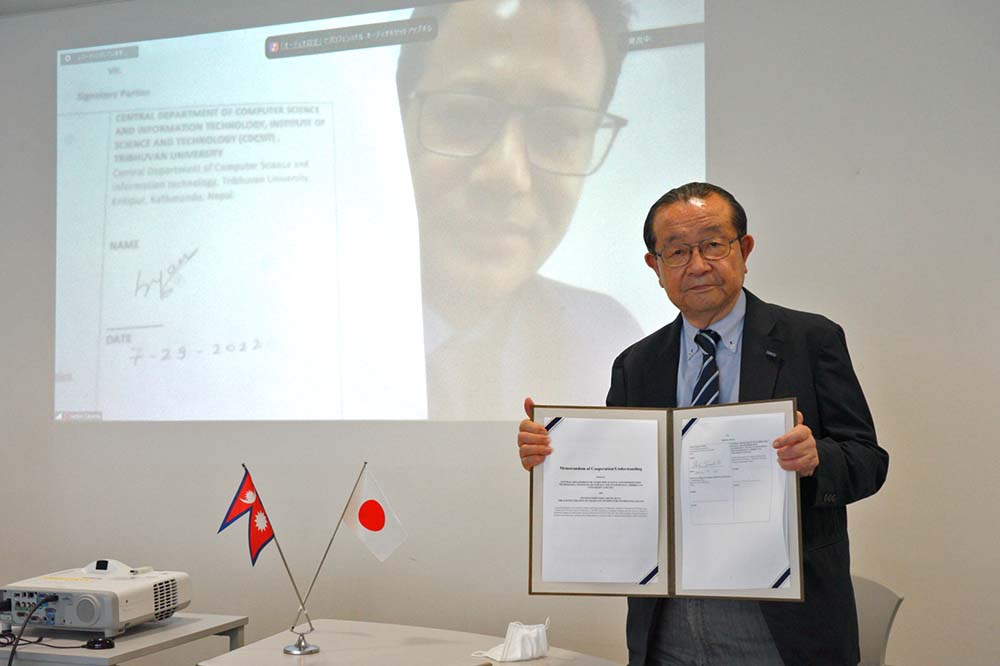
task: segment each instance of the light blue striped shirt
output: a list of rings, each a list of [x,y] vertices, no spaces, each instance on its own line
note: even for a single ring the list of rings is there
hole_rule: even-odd
[[[720,392],[719,403],[736,403],[739,399],[740,356],[746,308],[746,294],[741,290],[737,302],[729,313],[709,327],[721,336],[717,350],[716,360],[719,370]],[[699,376],[702,364],[703,352],[694,339],[699,330],[684,318],[680,347],[677,382],[677,407],[690,407],[694,387]]]

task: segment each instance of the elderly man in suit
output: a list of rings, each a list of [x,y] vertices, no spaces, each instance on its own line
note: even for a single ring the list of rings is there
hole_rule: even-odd
[[[701,665],[707,664],[853,666],[859,661],[856,609],[851,583],[846,505],[876,492],[885,481],[889,456],[877,443],[872,418],[849,356],[842,328],[824,317],[765,303],[743,288],[748,258],[754,247],[744,209],[728,191],[708,183],[691,183],[667,192],[651,207],[644,226],[645,260],[680,313],[675,321],[625,349],[613,363],[608,406],[663,407],[797,397],[797,426],[773,442],[780,466],[800,475],[804,559],[804,603],[706,599],[629,598],[627,637],[630,666]],[[519,427],[518,444],[522,466],[527,469],[543,462],[552,449],[544,428],[526,418]],[[712,399],[699,398],[701,368],[710,361],[719,371],[709,391],[719,394]],[[524,402],[529,415],[533,404],[530,398]]]

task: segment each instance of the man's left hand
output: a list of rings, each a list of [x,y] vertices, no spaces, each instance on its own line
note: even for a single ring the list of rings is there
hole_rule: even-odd
[[[816,443],[810,428],[803,423],[804,419],[802,413],[797,410],[796,415],[796,426],[773,442],[773,446],[777,451],[779,464],[782,469],[796,472],[803,477],[812,476],[819,463],[819,457]]]

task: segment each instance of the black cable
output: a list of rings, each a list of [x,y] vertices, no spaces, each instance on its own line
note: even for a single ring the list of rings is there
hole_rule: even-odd
[[[12,643],[7,666],[12,666],[17,647],[21,641],[24,632],[31,618],[40,607],[48,603],[58,601],[58,595],[50,594],[37,601],[25,618],[20,630]]]
[[[41,636],[33,638],[21,638],[18,645],[37,645],[53,649],[86,649],[88,645],[87,643],[67,645],[57,645],[45,642],[46,637]],[[0,648],[7,648],[12,646],[17,639],[13,632],[4,632],[0,634]]]
[[[13,602],[12,598],[3,599],[2,591],[0,594],[0,615],[9,615],[11,623],[13,620]],[[0,631],[0,647],[7,647],[7,634],[9,634],[12,639],[14,635],[7,629]],[[7,624],[5,621],[3,624]]]
[[[44,635],[39,637],[26,639],[22,638],[19,645],[38,645],[54,649],[86,649],[87,643],[76,645],[55,645],[50,643],[46,643]],[[12,632],[6,632],[0,635],[0,648],[10,647],[13,643],[16,637]]]

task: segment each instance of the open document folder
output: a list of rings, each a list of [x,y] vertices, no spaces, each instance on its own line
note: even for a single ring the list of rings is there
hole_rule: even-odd
[[[781,470],[771,442],[794,426],[795,400],[781,400],[673,409],[655,409],[536,406],[532,418],[550,431],[553,453],[532,470],[529,587],[531,594],[566,594],[717,597],[802,600],[802,570],[799,491],[796,473]]]

